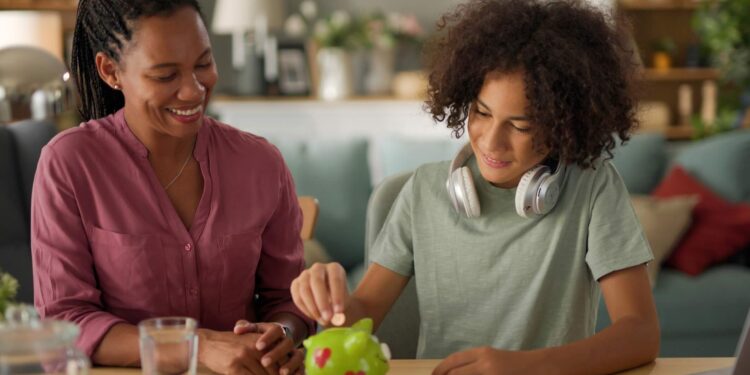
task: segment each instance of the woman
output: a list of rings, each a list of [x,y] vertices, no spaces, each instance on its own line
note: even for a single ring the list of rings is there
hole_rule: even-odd
[[[156,316],[189,316],[199,321],[199,362],[218,373],[290,374],[301,370],[302,354],[295,347],[315,326],[296,309],[290,297],[289,285],[304,267],[300,237],[301,217],[292,178],[278,150],[263,139],[234,129],[204,115],[217,75],[208,35],[196,0],[83,0],[79,3],[73,47],[72,70],[80,91],[83,125],[57,135],[42,151],[33,191],[32,232],[36,307],[42,316],[74,321],[82,328],[78,344],[98,365],[135,366],[139,362],[137,322]]]
[[[338,264],[315,265],[294,280],[291,293],[299,309],[322,324],[341,323],[350,324],[367,315],[380,323],[411,277],[415,277],[421,318],[418,357],[443,359],[434,374],[579,373],[596,374],[612,373],[652,361],[658,353],[659,327],[645,266],[653,257],[632,209],[624,183],[607,159],[618,138],[626,140],[634,122],[634,101],[630,93],[633,70],[622,36],[600,12],[577,1],[507,0],[474,0],[442,18],[443,33],[430,57],[428,110],[436,121],[445,121],[458,137],[467,128],[470,143],[452,162],[428,164],[417,169],[401,191],[371,251],[373,263],[352,295],[347,294],[344,271]],[[597,334],[593,334],[601,288],[613,324]]]

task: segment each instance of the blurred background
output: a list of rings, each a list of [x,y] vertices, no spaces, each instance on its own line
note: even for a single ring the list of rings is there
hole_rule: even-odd
[[[294,176],[298,194],[316,197],[321,207],[314,239],[304,242],[307,262],[336,260],[346,266],[351,286],[355,286],[365,269],[366,229],[373,203],[367,200],[385,178],[411,171],[422,163],[450,159],[466,139],[455,139],[442,124],[435,124],[422,108],[426,84],[420,55],[426,41],[434,34],[438,16],[462,3],[458,0],[200,0],[220,77],[208,112],[230,125],[266,137],[279,147]],[[657,259],[649,266],[662,328],[662,356],[731,356],[750,304],[750,154],[750,7],[749,0],[590,0],[605,12],[624,16],[632,26],[633,61],[640,66],[639,117],[641,125],[630,142],[616,149],[613,161],[629,189],[634,207]],[[0,278],[0,310],[6,300],[31,302],[33,294],[28,234],[31,185],[40,148],[58,131],[77,125],[76,94],[67,69],[77,0],[0,0],[0,270],[10,273]],[[600,307],[599,329],[609,324],[606,309]]]
[[[200,0],[211,37],[220,77],[216,90],[220,99],[280,98],[313,99],[333,101],[352,98],[421,99],[425,88],[421,57],[422,45],[435,33],[435,25],[441,14],[456,7],[460,0],[406,1],[318,0]],[[750,51],[746,18],[748,3],[743,0],[716,1],[714,8],[699,0],[590,0],[607,12],[625,16],[631,23],[635,62],[643,66],[641,98],[642,130],[662,132],[670,139],[688,139],[739,127],[750,122],[743,114],[750,98],[747,93],[750,86]],[[36,47],[49,52],[63,63],[68,61],[77,0],[0,0],[0,48],[23,45]],[[0,123],[31,117],[31,93],[20,93],[34,88],[19,84],[16,69],[33,70],[6,53],[2,61],[4,82],[0,82]],[[46,112],[59,112],[70,103],[69,91],[53,97],[65,103],[47,104]],[[43,107],[39,93],[35,103],[38,113]],[[77,123],[73,118],[64,120],[66,126]]]

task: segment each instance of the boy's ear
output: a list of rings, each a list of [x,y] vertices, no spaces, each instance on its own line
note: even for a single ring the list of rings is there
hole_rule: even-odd
[[[107,83],[111,88],[118,90],[120,87],[120,81],[118,76],[119,71],[119,67],[116,61],[115,61],[103,52],[98,52],[95,57],[95,62],[98,74],[103,81]]]

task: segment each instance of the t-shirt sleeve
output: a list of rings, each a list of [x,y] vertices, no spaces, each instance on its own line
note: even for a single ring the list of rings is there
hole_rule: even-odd
[[[649,262],[654,259],[651,250],[632,206],[629,194],[619,174],[610,162],[604,162],[594,174],[594,179],[592,187],[591,216],[588,228],[588,246],[586,260],[593,276],[597,280],[612,272]]]
[[[378,264],[402,275],[408,277],[414,275],[414,261],[412,241],[412,223],[413,189],[415,173],[407,181],[398,195],[370,252],[370,261]]]

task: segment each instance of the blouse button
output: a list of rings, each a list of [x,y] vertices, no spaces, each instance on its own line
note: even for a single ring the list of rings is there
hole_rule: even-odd
[[[197,288],[193,287],[192,289],[191,287],[189,291],[191,295],[197,295],[197,291],[198,292]]]
[[[184,248],[186,252],[187,250],[188,252],[191,251],[192,247],[192,244],[188,243],[189,244],[186,244]]]

